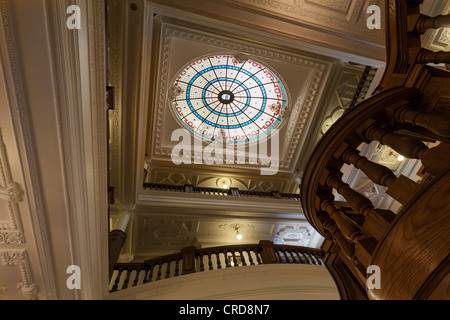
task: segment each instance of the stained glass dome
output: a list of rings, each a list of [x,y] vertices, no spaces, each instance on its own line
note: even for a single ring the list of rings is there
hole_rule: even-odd
[[[275,128],[279,127],[285,115],[285,110],[287,103],[287,96],[285,87],[279,77],[272,71],[261,63],[247,59],[238,59],[231,55],[216,55],[201,58],[191,63],[180,72],[174,81],[172,106],[175,114],[178,119],[186,128],[207,140],[223,139],[229,142],[244,142],[253,140],[266,135]]]

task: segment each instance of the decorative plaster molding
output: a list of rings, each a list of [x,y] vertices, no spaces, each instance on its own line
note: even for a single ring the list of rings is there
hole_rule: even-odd
[[[294,101],[290,107],[291,111],[291,115],[287,121],[289,128],[286,135],[286,147],[282,154],[280,161],[280,169],[288,169],[292,167],[295,154],[299,146],[299,142],[303,135],[309,121],[321,88],[322,79],[326,76],[327,67],[330,64],[312,58],[285,53],[280,51],[264,49],[244,43],[211,35],[207,35],[200,32],[194,33],[192,30],[186,29],[177,30],[174,26],[166,25],[163,42],[159,73],[160,74],[159,85],[158,104],[165,107],[156,108],[154,132],[155,142],[153,146],[153,152],[156,157],[170,159],[171,152],[171,148],[163,146],[162,141],[164,120],[170,111],[169,100],[168,102],[170,84],[169,73],[169,67],[171,44],[173,37],[177,37],[183,39],[197,42],[201,44],[206,44],[215,46],[229,52],[242,52],[251,56],[268,58],[291,63],[309,68],[311,73],[310,77],[303,88],[301,93]]]
[[[22,281],[17,284],[17,288],[20,294],[27,298],[32,300],[36,299],[39,288],[34,284],[32,280],[31,273],[29,270],[29,265],[27,255],[25,250],[18,250],[14,251],[0,251],[0,259],[3,266],[16,267],[19,269],[20,275]]]
[[[382,43],[384,39],[384,33],[380,30],[368,31],[365,21],[365,10],[369,4],[361,0],[231,0],[224,0],[227,2],[233,2],[234,5],[241,6],[247,9],[264,11],[268,14],[293,21],[297,22],[309,22],[317,27],[326,29],[329,32],[335,32],[347,36],[351,35],[362,41],[372,40],[378,43]],[[382,6],[381,0],[373,0],[371,4]]]
[[[11,170],[7,156],[6,147],[3,141],[3,137],[0,130],[0,201],[4,201],[6,206],[8,219],[7,223],[0,223],[0,244],[13,244],[24,243],[23,230],[20,221],[20,212],[17,203],[22,201],[23,192],[19,184],[13,181],[12,180]]]

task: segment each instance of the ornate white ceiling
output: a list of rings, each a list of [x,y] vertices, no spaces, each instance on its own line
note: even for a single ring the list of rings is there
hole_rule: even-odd
[[[135,53],[123,44],[139,43],[136,49],[144,55],[140,57],[148,67],[150,88],[139,88],[140,97],[137,101],[138,114],[149,115],[139,123],[145,124],[135,140],[139,150],[145,150],[145,159],[137,159],[149,169],[148,182],[215,187],[219,178],[230,179],[231,187],[247,190],[291,192],[298,192],[297,170],[305,164],[314,145],[323,133],[322,123],[328,117],[334,121],[351,102],[365,66],[348,64],[356,55],[336,51],[335,45],[327,44],[323,47],[312,47],[310,43],[292,40],[289,35],[280,36],[277,27],[269,20],[275,17],[279,22],[287,20],[290,27],[298,26],[299,21],[309,29],[303,35],[310,36],[320,28],[321,40],[345,36],[356,43],[369,42],[376,47],[382,43],[382,33],[373,31],[367,40],[367,31],[362,27],[364,6],[358,1],[325,2],[321,1],[246,1],[195,1],[189,3],[171,0],[167,1],[147,1],[134,12],[124,6],[120,9],[120,1],[112,1],[111,9],[114,21],[122,21],[121,10],[126,10],[130,16],[123,21],[134,32],[120,34],[121,28],[113,23],[110,42],[110,56],[111,84],[119,89],[116,98],[116,110],[110,111],[111,127],[111,183],[116,185],[124,181],[120,174],[135,174],[124,156],[121,135],[128,134],[121,125],[120,117],[128,113],[129,105],[122,106],[122,101],[129,101],[123,95],[135,94],[137,88],[130,88],[122,79],[136,78],[138,74],[119,75],[129,67],[119,65],[122,58]],[[271,176],[260,176],[260,164],[206,165],[174,165],[171,156],[172,149],[179,143],[171,139],[174,130],[183,128],[172,112],[173,87],[174,79],[187,64],[199,57],[217,54],[235,55],[258,61],[272,69],[284,80],[289,100],[288,113],[280,130],[280,160],[278,174]],[[321,242],[320,236],[306,223],[299,201],[221,197],[142,190],[141,175],[137,174],[136,191],[137,205],[135,218],[130,226],[124,259],[138,259],[179,250],[186,245],[210,246],[237,243],[232,231],[219,227],[238,223],[246,226],[243,242],[255,243],[264,239],[277,243],[319,247]],[[231,22],[235,19],[244,19],[247,14],[253,15],[256,20],[250,20],[250,25]],[[139,10],[146,11],[143,21],[133,18]],[[214,2],[228,11],[216,11],[209,9]],[[140,31],[144,35],[143,42],[139,42]],[[226,15],[232,13],[232,19],[227,22]],[[372,61],[371,57],[356,60]],[[196,161],[192,151],[191,162]],[[266,21],[268,13],[272,18]]]
[[[290,110],[290,115],[285,124],[280,130],[280,171],[292,172],[297,160],[295,156],[300,150],[309,126],[317,110],[322,93],[329,78],[331,67],[336,60],[318,56],[314,58],[299,53],[295,54],[267,46],[257,45],[249,41],[236,40],[237,35],[221,36],[216,34],[176,25],[168,21],[163,16],[162,20],[160,58],[158,69],[158,81],[153,120],[153,142],[150,158],[156,160],[172,162],[171,151],[178,141],[171,141],[172,132],[180,126],[174,117],[171,110],[171,95],[173,79],[185,64],[199,57],[212,54],[220,54],[237,53],[263,62],[278,72],[285,81],[290,95],[291,104],[286,107]],[[259,170],[261,165],[254,165],[247,163],[243,166],[233,165],[246,169],[254,169]],[[194,151],[191,156],[194,163]]]

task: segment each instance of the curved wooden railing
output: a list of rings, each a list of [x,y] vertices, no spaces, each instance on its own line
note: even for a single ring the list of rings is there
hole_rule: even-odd
[[[225,246],[197,249],[194,247],[183,248],[180,252],[160,257],[149,259],[141,263],[115,263],[114,270],[110,283],[110,291],[114,292],[139,285],[192,273],[228,268],[275,263],[287,263],[306,264],[323,266],[323,260],[324,254],[323,250],[303,247],[284,245],[275,245],[269,241],[260,241],[260,244],[252,244]]]
[[[420,47],[420,35],[427,26],[438,27],[436,20],[419,14],[419,1],[388,0],[388,64],[385,75],[374,95],[350,110],[329,129],[317,145],[304,173],[301,188],[301,202],[308,221],[327,239],[336,244],[338,253],[360,285],[371,299],[421,299],[448,298],[450,239],[450,121],[450,74],[424,65],[429,62],[450,62],[449,53],[433,53]],[[427,177],[422,184],[403,176],[396,176],[391,170],[360,155],[359,149],[362,144],[368,144],[374,141],[385,144],[407,158],[420,160]],[[351,188],[343,179],[342,167],[346,164],[359,169],[375,184],[387,187],[386,193],[402,205],[401,210],[396,213],[376,207],[367,197]],[[367,271],[370,265],[377,265],[381,273],[381,287],[366,287]],[[335,201],[333,191],[346,198],[344,203]],[[449,17],[445,17],[439,19],[441,26]]]
[[[281,193],[277,191],[261,191],[245,190],[241,190],[237,188],[229,188],[225,189],[223,188],[201,187],[185,184],[187,185],[176,185],[153,183],[144,183],[144,190],[153,190],[174,192],[189,193],[222,196],[247,197],[250,198],[262,198],[281,199],[299,201],[300,199],[300,195],[291,193]]]

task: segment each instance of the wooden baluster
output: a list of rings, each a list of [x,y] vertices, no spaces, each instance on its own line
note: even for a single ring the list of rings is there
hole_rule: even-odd
[[[238,249],[238,251],[241,257],[242,265],[243,266],[247,266],[247,263],[244,255],[242,249]]]
[[[357,241],[364,238],[364,236],[359,227],[356,223],[345,215],[334,203],[332,199],[334,197],[331,195],[319,195],[320,201],[320,205],[321,209],[327,212],[331,218],[335,221],[338,226],[344,237],[353,242]]]
[[[407,158],[420,159],[427,172],[431,173],[433,175],[438,175],[445,171],[448,166],[448,162],[442,155],[441,148],[448,150],[447,144],[442,144],[430,150],[423,142],[415,138],[401,135],[394,132],[390,132],[384,129],[378,127],[372,123],[363,134],[363,137],[369,142],[375,140],[383,144],[388,146]],[[373,121],[369,119],[368,122]]]
[[[294,256],[295,254],[294,259],[295,263],[300,264],[302,263],[301,259],[299,255],[299,249],[296,249],[294,250],[293,251]]]
[[[280,250],[275,249],[275,253],[279,262],[283,262],[283,260],[280,254]]]
[[[254,251],[256,257],[257,263],[258,264],[263,264],[262,260],[260,256],[259,249],[257,248],[255,248]]]
[[[217,268],[220,269],[222,269],[222,265],[220,259],[220,255],[221,251],[218,251],[216,255],[217,264]]]
[[[127,272],[126,277],[122,286],[122,290],[129,287],[128,286],[128,285],[132,271],[132,267],[128,267],[126,271]]]
[[[231,266],[230,260],[228,254],[228,252],[225,248],[224,253],[224,255],[226,263],[226,268],[232,267]]]
[[[379,127],[372,123],[365,132],[365,138],[371,141],[375,140],[380,142],[380,143],[388,146],[402,155],[408,158],[416,159],[420,159],[429,148],[421,141],[415,138],[400,135],[394,132],[390,132],[383,128],[383,129]]]
[[[307,261],[303,250],[299,250],[297,253],[299,257],[301,265],[302,264],[307,264]]]
[[[180,259],[178,256],[175,260],[175,266],[174,277],[180,276],[179,275],[179,267]]]
[[[319,254],[315,253],[313,253],[313,254],[316,259],[318,263],[318,265],[323,265],[323,261],[321,256]]]
[[[292,263],[296,263],[295,258],[293,254],[293,250],[292,249],[288,249],[289,254],[291,257],[291,261]]]
[[[156,280],[161,280],[162,266],[162,262],[160,259],[158,262],[158,270]]]
[[[138,266],[136,269],[135,277],[132,285],[133,287],[136,286],[137,286],[139,279],[140,273],[142,269],[142,268]]]
[[[315,265],[315,263],[312,257],[310,252],[309,251],[305,251],[305,254],[308,260],[308,264],[313,265]]]
[[[155,265],[155,263],[152,263],[150,266],[150,271],[148,277],[148,282],[152,282],[153,280],[153,273]]]
[[[204,267],[203,254],[199,254],[201,255],[197,256],[200,260],[200,271],[204,271],[205,269]]]
[[[143,282],[144,284],[148,282],[148,274],[150,270],[150,266],[146,265],[144,267],[144,273]]]
[[[293,263],[293,261],[290,249],[288,248],[289,249],[285,249],[285,253],[286,259],[288,263]]]
[[[319,261],[318,257],[315,252],[311,251],[310,254],[313,260],[314,260],[314,264],[316,265],[320,265],[320,261]]]
[[[208,270],[213,270],[213,264],[211,258],[211,256],[212,252],[210,252],[206,255],[208,255]]]
[[[450,15],[439,15],[434,17],[430,17],[425,15],[420,14],[415,25],[414,31],[418,32],[419,33],[424,33],[429,29],[433,29],[446,28],[450,27]]]
[[[167,266],[166,270],[165,279],[170,277],[171,267],[171,265],[172,259],[167,259],[166,262]]]
[[[364,227],[367,230],[378,240],[380,240],[384,233],[390,226],[391,223],[395,216],[392,212],[390,215],[389,211],[382,211],[384,210],[377,211],[370,200],[366,197],[353,189],[341,180],[342,173],[337,171],[336,172],[330,173],[326,181],[327,185],[333,188],[346,199],[350,207],[357,213],[363,214],[367,217],[365,222]]]
[[[123,272],[123,268],[122,267],[118,269],[118,271],[116,279],[114,284],[112,288],[112,290],[113,292],[118,290],[118,286],[120,282],[122,273]]]
[[[332,238],[339,246],[343,254],[350,260],[354,260],[354,256],[355,252],[354,244],[345,238],[336,223],[330,217],[323,215],[318,215],[319,218],[325,230],[326,230],[331,234]],[[305,252],[303,250],[302,254],[305,256]],[[304,262],[308,263],[307,261]]]
[[[394,120],[399,123],[403,123],[406,122],[426,129],[434,133],[439,136],[444,137],[450,137],[450,117],[438,114],[432,114],[412,109],[407,104],[402,107],[396,108],[395,111],[392,111],[387,108],[393,115]]]
[[[418,54],[416,59],[416,63],[421,64],[425,64],[430,63],[439,64],[441,63],[450,64],[450,52],[443,51],[435,52],[427,49],[421,48]]]
[[[372,238],[363,238],[354,243],[350,241],[343,235],[338,226],[331,217],[323,215],[319,215],[319,219],[320,219],[325,229],[329,232],[339,245],[344,255],[351,260],[356,264],[362,263],[366,269],[370,265],[370,261],[374,250],[376,245],[376,241]]]
[[[344,143],[341,148],[346,148],[342,153],[342,160],[348,164],[351,164],[365,173],[370,180],[379,185],[388,187],[386,193],[388,194],[401,203],[404,204],[408,203],[411,199],[420,189],[420,185],[408,178],[402,175],[397,178],[391,170],[384,166],[370,161],[365,157],[361,156],[357,150],[349,147]],[[392,215],[391,219],[393,219]]]
[[[255,265],[255,264],[252,257],[252,249],[249,249],[247,252],[249,259],[250,265]]]
[[[235,250],[231,250],[233,260],[234,266],[235,268],[236,266],[237,268],[238,264],[235,254]]]

